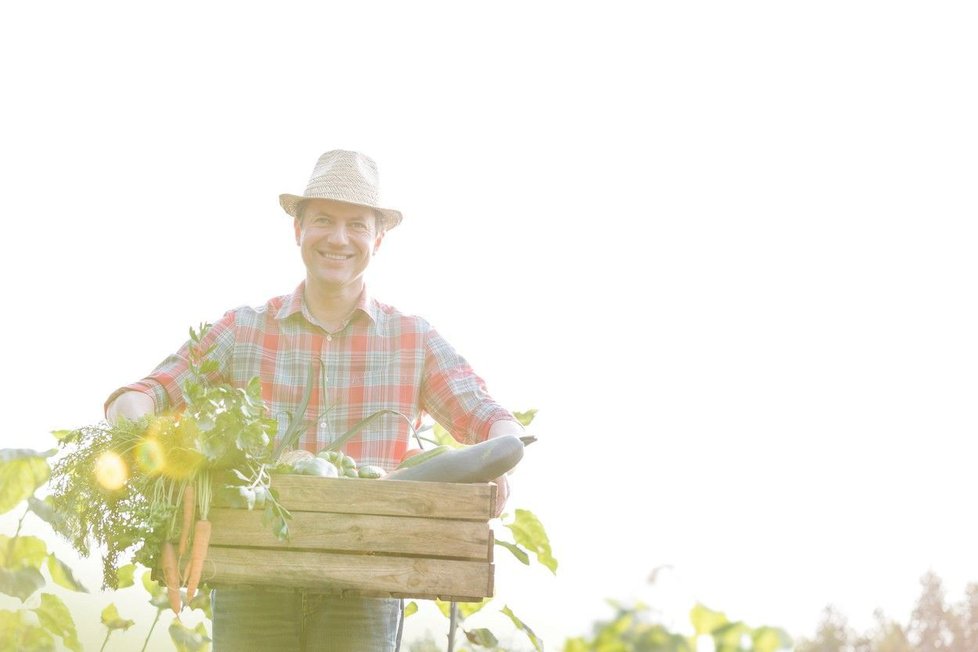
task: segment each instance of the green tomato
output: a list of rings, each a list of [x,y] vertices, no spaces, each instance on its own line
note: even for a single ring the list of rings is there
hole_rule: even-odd
[[[358,477],[363,478],[375,479],[380,478],[386,475],[386,471],[381,467],[373,465],[365,465],[358,468]]]

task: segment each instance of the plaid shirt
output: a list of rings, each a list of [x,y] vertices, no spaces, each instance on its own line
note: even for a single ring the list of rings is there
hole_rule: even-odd
[[[241,307],[230,311],[207,332],[202,346],[216,345],[210,357],[220,364],[212,379],[244,387],[252,377],[260,377],[263,398],[282,433],[302,400],[311,365],[315,367],[315,382],[304,418],[308,425],[299,446],[315,453],[368,416],[382,409],[395,410],[417,426],[426,412],[465,444],[485,440],[493,422],[515,418],[488,395],[484,384],[468,364],[424,319],[404,314],[363,294],[346,328],[333,334],[316,325],[304,301],[304,282],[292,294],[273,298],[260,308]],[[345,444],[342,450],[362,464],[374,464],[390,469],[397,465],[408,444],[410,430],[406,420],[388,413],[376,419]],[[105,405],[124,391],[138,390],[154,398],[157,413],[183,406],[182,386],[188,375],[188,342],[144,379],[115,391]]]

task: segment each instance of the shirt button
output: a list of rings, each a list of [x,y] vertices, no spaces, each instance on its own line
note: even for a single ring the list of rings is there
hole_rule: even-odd
[[[331,334],[327,334],[326,339],[326,340],[331,342],[332,341],[332,337]]]

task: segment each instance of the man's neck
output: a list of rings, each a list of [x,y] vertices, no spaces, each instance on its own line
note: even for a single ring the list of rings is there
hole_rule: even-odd
[[[364,290],[364,283],[334,288],[325,288],[314,283],[310,283],[307,278],[304,292],[306,304],[313,317],[328,331],[335,332],[343,327],[355,309]]]

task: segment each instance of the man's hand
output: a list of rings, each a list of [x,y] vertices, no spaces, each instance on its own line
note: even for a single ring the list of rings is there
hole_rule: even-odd
[[[519,422],[506,420],[507,421],[497,421],[492,424],[489,434],[489,439],[505,436],[513,436],[520,437],[524,435],[525,431],[523,427]],[[506,505],[510,492],[507,477],[504,475],[493,480],[497,487],[496,506],[494,517],[499,517],[502,513]]]
[[[122,418],[134,421],[155,412],[155,404],[152,397],[141,392],[133,391],[127,391],[116,398],[106,409],[106,419],[111,423],[118,423]]]

